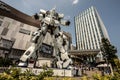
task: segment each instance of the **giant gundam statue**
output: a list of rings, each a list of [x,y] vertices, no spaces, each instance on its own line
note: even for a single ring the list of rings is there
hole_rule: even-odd
[[[68,44],[68,42],[67,38],[60,29],[61,24],[63,26],[69,26],[70,22],[70,21],[62,19],[64,18],[64,14],[57,13],[55,10],[55,8],[51,9],[53,10],[46,11],[42,9],[41,9],[39,14],[35,14],[34,18],[35,16],[35,20],[36,19],[40,20],[41,24],[40,22],[40,27],[37,31],[33,33],[34,37],[32,38],[32,42],[31,46],[27,49],[21,57],[20,59],[20,63],[17,65],[21,65],[21,61],[23,63],[27,63],[28,59],[32,58],[36,59],[34,58],[37,58],[38,51],[42,44],[44,39],[47,32],[50,32],[51,36],[53,36],[54,40],[53,38],[54,42],[53,40],[55,47],[54,45],[55,50],[56,48],[58,52],[56,52],[56,56],[55,56],[57,60],[56,62],[57,68],[62,68],[60,69],[67,68],[71,65],[69,64],[72,64],[72,61],[68,55],[68,50],[67,52],[66,46],[68,46],[67,42]]]

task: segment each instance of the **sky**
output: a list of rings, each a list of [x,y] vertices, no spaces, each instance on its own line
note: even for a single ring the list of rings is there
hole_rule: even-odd
[[[36,13],[38,13],[40,9],[49,10],[55,7],[56,7],[56,11],[60,13],[63,13],[65,17],[63,18],[70,20],[71,23],[69,27],[66,27],[62,26],[62,30],[66,31],[72,34],[72,42],[75,46],[76,43],[75,36],[74,17],[83,11],[87,9],[92,6],[94,6],[97,10],[107,30],[110,38],[111,44],[115,46],[116,47],[118,51],[117,54],[119,57],[120,59],[120,0],[0,0],[19,10],[22,12],[31,16],[35,14]]]

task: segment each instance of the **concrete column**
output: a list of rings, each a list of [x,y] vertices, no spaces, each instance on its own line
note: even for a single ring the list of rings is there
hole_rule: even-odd
[[[90,58],[90,62],[93,62],[93,59],[91,55]]]
[[[89,56],[87,56],[87,61],[90,61]]]

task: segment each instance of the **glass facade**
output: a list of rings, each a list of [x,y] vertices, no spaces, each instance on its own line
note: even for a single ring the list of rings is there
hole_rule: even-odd
[[[102,38],[104,37],[109,39],[109,37],[105,27],[96,9],[92,6],[93,7],[91,7],[78,15],[79,16],[75,16],[75,22],[76,40],[77,44],[75,45],[77,45],[77,49],[80,50],[93,50],[100,49],[100,43]]]

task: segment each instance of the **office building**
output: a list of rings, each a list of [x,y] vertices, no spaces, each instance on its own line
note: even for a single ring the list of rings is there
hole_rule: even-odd
[[[106,29],[105,26],[102,21],[95,7],[91,6],[93,7],[91,7],[84,11],[79,14],[80,15],[75,16],[74,21],[75,19],[75,26],[76,42],[76,46],[77,50],[71,51],[71,54],[78,56],[82,60],[90,62],[96,61],[97,57],[95,57],[101,55],[100,49],[101,41],[102,38],[108,38],[106,39],[110,40]]]
[[[100,49],[101,39],[104,38],[108,38],[109,40],[109,37],[105,27],[96,9],[94,8],[96,7],[91,6],[93,7],[91,7],[88,9],[84,11],[77,16],[75,16],[75,28],[76,38],[76,42],[77,50],[98,50]]]

